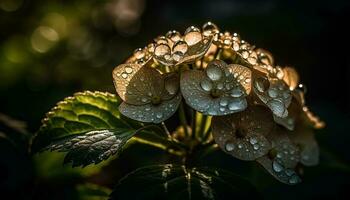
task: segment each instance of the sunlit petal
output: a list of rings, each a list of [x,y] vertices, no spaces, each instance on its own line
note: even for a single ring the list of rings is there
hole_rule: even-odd
[[[266,137],[273,129],[274,125],[272,120],[272,116],[269,111],[265,107],[259,106],[255,106],[249,108],[242,112],[230,115],[224,116],[217,116],[213,117],[212,122],[212,126],[213,136],[218,146],[226,152],[235,157],[244,160],[254,160],[262,156],[266,155],[271,148],[271,144]]]
[[[122,103],[119,107],[119,111],[124,115],[132,119],[143,122],[159,123],[164,121],[174,114],[176,111],[181,101],[181,95],[179,92],[175,97],[167,101],[164,101],[158,105],[156,106],[151,105],[153,104],[139,105],[132,105],[125,102]]]

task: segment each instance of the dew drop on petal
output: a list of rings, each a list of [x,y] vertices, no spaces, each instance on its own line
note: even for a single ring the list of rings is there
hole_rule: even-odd
[[[207,75],[211,80],[215,81],[220,80],[223,75],[223,74],[222,70],[218,67],[214,65],[211,65],[207,67],[206,72]]]
[[[190,46],[192,46],[198,43],[202,40],[202,35],[199,29],[193,26],[192,26],[188,28],[185,33],[184,37],[184,41]]]
[[[145,54],[142,48],[139,48],[135,50],[134,53],[134,57],[139,60],[140,59],[144,58],[145,56]]]
[[[235,88],[230,91],[231,92],[231,96],[234,97],[241,97],[243,95],[243,91],[238,87]]]
[[[208,22],[204,24],[202,28],[203,31],[203,35],[208,37],[209,36],[211,35],[219,32],[218,28],[215,24],[211,22]]]
[[[126,79],[128,76],[128,74],[127,73],[123,73],[121,74],[122,78]]]
[[[227,142],[225,146],[226,151],[230,151],[229,152],[234,150],[235,149],[235,145],[233,143],[229,142]]]
[[[213,87],[213,85],[211,81],[207,79],[203,79],[200,84],[202,89],[205,91],[210,92]]]
[[[253,145],[257,143],[258,142],[256,138],[255,137],[251,137],[253,138],[250,138],[250,143]]]
[[[274,160],[272,164],[272,167],[275,172],[281,172],[283,170],[283,166],[280,164],[275,160]]]
[[[182,41],[180,41],[176,43],[173,48],[173,52],[182,52],[180,53],[184,54],[186,53],[188,49],[188,45],[184,42]]]
[[[237,111],[245,109],[247,107],[247,103],[245,99],[236,98],[232,100],[231,101],[228,105],[229,110],[233,111]]]
[[[144,97],[143,98],[142,96],[141,101],[145,103],[146,101],[147,103],[148,99]]]
[[[130,67],[125,67],[125,72],[129,74],[133,72],[133,69]]]
[[[296,184],[300,182],[301,182],[301,180],[299,176],[295,174],[289,179],[289,183],[292,184]]]
[[[228,104],[228,100],[226,98],[222,98],[219,103],[221,107],[222,106],[227,106]]]
[[[257,144],[254,144],[253,147],[254,150],[257,150],[261,147]]]
[[[162,113],[158,113],[157,112],[156,117],[160,119],[161,117],[162,119],[163,115]]]
[[[169,31],[165,36],[174,42],[176,42],[180,40],[181,39],[181,35],[178,31],[174,30],[173,31]]]
[[[155,55],[160,57],[164,56],[169,55],[171,51],[169,46],[166,44],[160,44],[156,46],[155,49],[154,53]]]

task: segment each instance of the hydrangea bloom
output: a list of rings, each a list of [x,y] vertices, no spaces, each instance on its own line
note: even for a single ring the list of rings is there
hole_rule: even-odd
[[[127,61],[114,69],[113,76],[116,90],[123,102],[119,108],[120,112],[127,117],[143,122],[160,123],[166,120],[176,112],[183,98],[183,103],[193,113],[197,112],[212,117],[209,141],[214,139],[219,148],[236,158],[249,161],[257,161],[273,176],[280,181],[287,184],[295,184],[301,181],[297,165],[313,166],[318,163],[319,151],[317,143],[314,138],[313,128],[322,128],[325,124],[306,107],[304,97],[305,91],[301,90],[299,82],[299,75],[293,67],[280,67],[275,65],[272,54],[265,50],[257,48],[245,41],[236,33],[220,32],[215,24],[208,22],[200,29],[192,26],[187,29],[183,35],[176,31],[170,31],[164,36],[159,36],[152,43],[141,49],[137,49]],[[190,130],[191,134],[205,130],[199,126],[200,130]]]

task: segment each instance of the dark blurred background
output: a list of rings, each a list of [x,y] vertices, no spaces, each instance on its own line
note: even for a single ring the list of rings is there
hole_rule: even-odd
[[[29,133],[33,133],[39,128],[41,119],[57,102],[77,91],[90,90],[108,91],[114,93],[111,74],[112,69],[128,57],[136,48],[145,46],[155,37],[172,29],[182,32],[190,25],[200,26],[207,21],[215,22],[220,29],[239,33],[243,39],[259,47],[269,50],[274,56],[277,64],[283,66],[294,66],[300,74],[302,82],[307,86],[307,105],[327,123],[326,128],[317,132],[317,138],[321,147],[321,165],[308,168],[304,182],[296,187],[283,186],[259,170],[265,183],[253,182],[266,199],[308,199],[349,198],[349,193],[346,189],[349,181],[350,110],[350,80],[349,37],[350,1],[344,0],[321,1],[283,0],[217,0],[213,1],[117,0],[98,0],[94,1],[78,0],[0,0],[0,132],[9,131],[8,117],[18,120],[21,125],[26,126]],[[43,199],[50,197],[57,187],[62,187],[68,196],[73,192],[57,179],[46,185],[52,171],[61,168],[52,164],[47,168],[24,156],[14,159],[3,144],[1,144],[1,185],[5,192],[25,191],[29,197],[36,197],[39,192]],[[142,161],[130,157],[137,157],[136,150],[127,150],[118,161],[112,161],[117,167],[105,170],[98,174],[116,178],[146,162],[146,156],[142,156]],[[249,178],[253,172],[243,169],[251,166],[222,155],[209,158],[213,166],[219,162],[214,157],[218,157],[226,162],[226,168],[240,172]],[[118,180],[98,181],[90,173],[89,178],[93,182],[103,182],[105,186],[110,187]],[[159,153],[141,146],[151,157]],[[63,159],[59,156],[57,164],[58,166]],[[47,164],[49,155],[44,159]]]

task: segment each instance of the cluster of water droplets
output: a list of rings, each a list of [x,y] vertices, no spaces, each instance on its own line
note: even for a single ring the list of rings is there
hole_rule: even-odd
[[[292,97],[291,92],[288,87],[282,80],[276,79],[272,79],[268,80],[268,79],[264,77],[260,77],[255,80],[254,85],[254,90],[259,98],[263,102],[270,108],[274,115],[278,117],[284,118],[288,116],[288,106],[290,105]]]
[[[180,102],[181,102],[181,95],[178,94],[173,98],[167,101],[164,101],[158,105],[155,106],[151,104],[139,105],[132,105],[124,103],[122,103],[119,107],[119,111],[126,116],[138,121],[147,122],[158,123],[162,122],[168,118],[173,114],[174,114],[178,107]]]
[[[293,144],[289,140],[287,141],[278,143],[278,145],[273,149],[276,153],[277,154],[273,157],[267,159],[271,159],[271,166],[268,166],[263,164],[264,167],[269,167],[268,171],[269,170],[278,178],[283,182],[290,184],[295,184],[300,182],[301,180],[300,178],[295,171],[295,168],[297,164],[300,160],[300,151],[298,147]]]
[[[264,119],[258,120],[262,117],[256,117],[256,112],[262,111],[254,107],[252,110],[248,109],[238,114],[216,117],[212,118],[212,124],[213,136],[218,145],[224,150],[228,153],[237,158],[244,160],[254,160],[262,156],[266,155],[271,147],[271,144],[265,136],[267,134],[272,130],[272,126],[271,126],[263,122],[269,119]]]
[[[193,61],[201,56],[203,56],[210,47],[213,35],[217,30],[216,25],[210,23],[203,26],[203,33],[198,27],[192,26],[186,29],[186,30],[183,36],[177,31],[173,30],[168,32],[165,36],[161,36],[155,39],[154,49],[153,56],[156,60],[162,64],[167,66],[180,64],[180,63]]]
[[[216,64],[210,64],[205,70],[203,78],[199,82],[199,89],[206,93],[212,103],[208,103],[206,107],[203,107],[203,111],[207,112],[211,115],[223,115],[243,110],[247,107],[247,103],[245,99],[246,94],[244,90],[239,81],[239,79],[243,79],[245,78],[236,73],[231,73],[225,64],[219,62],[219,65],[225,65],[223,66],[218,66],[216,62]],[[196,94],[195,89],[190,95],[192,101],[200,103],[202,101],[200,96]]]

